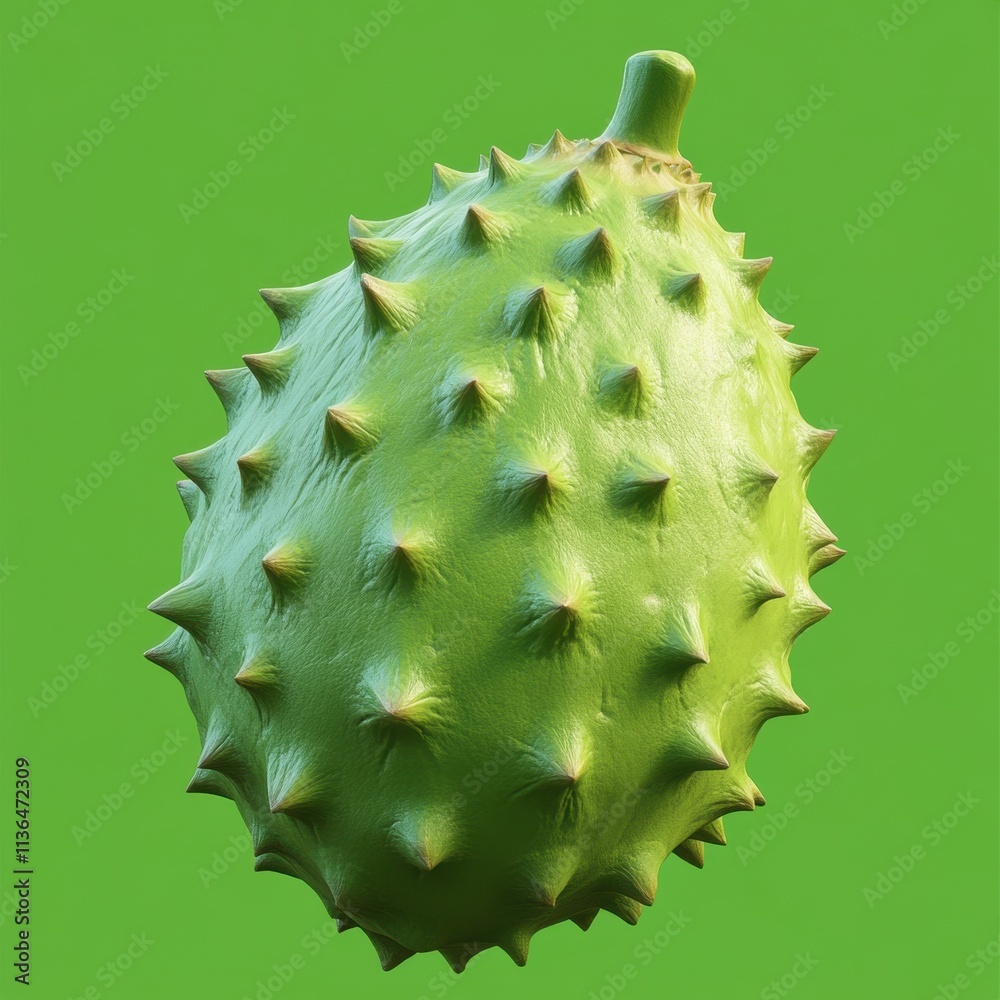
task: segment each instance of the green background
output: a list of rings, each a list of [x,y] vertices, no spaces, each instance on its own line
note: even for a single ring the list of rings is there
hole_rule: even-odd
[[[33,995],[43,998],[391,998],[596,997],[994,998],[997,994],[997,566],[996,559],[997,313],[996,240],[997,6],[994,0],[806,3],[800,0],[508,2],[490,5],[394,0],[395,14],[353,44],[384,0],[330,4],[179,0],[168,3],[7,0],[3,16],[3,532],[0,551],[3,609],[3,786],[13,789],[15,756],[32,760]],[[775,255],[762,301],[822,353],[794,381],[804,417],[841,432],[814,474],[809,496],[850,554],[815,581],[835,613],[796,644],[792,670],[811,715],[768,725],[753,753],[753,776],[769,798],[766,808],[728,818],[729,847],[709,849],[704,872],[668,858],[657,902],[634,929],[603,913],[585,937],[569,923],[537,935],[525,970],[492,949],[456,979],[438,955],[419,956],[386,975],[359,931],[333,939],[320,901],[299,881],[251,872],[251,851],[236,810],[225,800],[182,794],[198,755],[196,730],[177,682],[139,655],[167,634],[165,623],[140,608],[176,581],[184,519],[170,458],[220,437],[224,414],[199,373],[272,346],[278,334],[255,289],[316,279],[348,264],[346,217],[389,218],[424,203],[431,159],[469,170],[492,143],[518,155],[558,127],[571,137],[596,136],[612,114],[625,58],[645,48],[675,48],[691,57],[699,76],[680,148],[720,191],[715,214],[728,230],[748,230],[747,256]],[[8,876],[0,889],[4,991],[14,973]],[[186,220],[181,208],[235,159],[228,185]],[[13,794],[0,820],[1,871],[13,866]],[[437,148],[409,177],[392,175],[438,129]],[[242,144],[268,126],[276,108],[294,117],[256,151]],[[110,128],[77,164],[69,152],[107,117]],[[879,877],[902,863],[912,869],[877,897]],[[96,485],[81,503],[65,500],[90,473]],[[267,979],[296,965],[288,982]]]

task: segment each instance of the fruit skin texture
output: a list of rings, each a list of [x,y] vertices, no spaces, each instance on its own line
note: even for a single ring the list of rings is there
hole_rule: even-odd
[[[744,766],[754,738],[766,719],[808,710],[790,686],[788,654],[796,635],[830,611],[809,586],[809,576],[843,553],[804,495],[810,470],[833,436],[800,418],[788,380],[815,351],[785,341],[789,328],[766,315],[756,297],[771,260],[743,260],[741,236],[722,231],[712,214],[713,196],[676,149],[680,120],[695,76],[685,58],[651,51],[630,58],[617,112],[601,138],[571,142],[558,133],[518,161],[495,148],[477,172],[436,167],[428,206],[386,223],[350,222],[353,265],[308,287],[261,292],[280,321],[280,343],[239,369],[206,373],[228,412],[228,432],[218,443],[175,460],[188,478],[178,485],[192,522],[184,542],[184,581],[150,606],[180,627],[148,656],[181,679],[205,745],[189,789],[234,800],[254,837],[257,867],[304,879],[344,928],[361,927],[388,969],[418,951],[439,950],[457,971],[477,952],[496,944],[522,965],[534,931],[568,918],[586,929],[600,908],[633,923],[655,896],[659,867],[670,852],[701,867],[704,843],[725,843],[721,816],[764,802]]]

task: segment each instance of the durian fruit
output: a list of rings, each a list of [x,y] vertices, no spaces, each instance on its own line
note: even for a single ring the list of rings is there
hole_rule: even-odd
[[[766,719],[808,711],[790,684],[788,654],[795,637],[830,611],[810,587],[810,576],[843,554],[804,495],[810,471],[833,437],[800,417],[788,380],[815,351],[785,341],[790,328],[762,310],[757,291],[772,261],[743,258],[743,235],[723,231],[712,215],[712,193],[677,150],[678,132],[695,74],[682,55],[651,50],[629,58],[617,111],[598,139],[569,140],[559,132],[518,159],[494,147],[477,171],[434,167],[429,204],[390,222],[349,221],[352,266],[305,287],[261,291],[281,325],[275,350],[244,357],[245,367],[206,373],[228,416],[228,434],[207,448],[179,457],[181,495],[191,519],[182,554],[184,581],[150,605],[179,628],[147,656],[182,681],[205,747],[188,789],[232,798],[253,835],[258,868],[298,877],[314,889],[343,929],[361,928],[388,970],[417,952],[438,950],[456,971],[482,949],[497,946],[522,965],[534,932],[569,918],[585,930],[602,908],[633,924],[655,897],[660,866],[670,853],[700,868],[706,844],[725,844],[722,816],[764,803],[745,766],[752,742]]]

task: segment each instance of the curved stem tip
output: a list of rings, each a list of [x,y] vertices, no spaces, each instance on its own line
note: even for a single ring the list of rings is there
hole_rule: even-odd
[[[599,139],[613,140],[649,148],[669,157],[679,157],[678,139],[684,111],[694,85],[695,75],[693,67],[683,55],[673,52],[652,50],[633,55],[626,63],[623,83],[617,106],[611,121]]]

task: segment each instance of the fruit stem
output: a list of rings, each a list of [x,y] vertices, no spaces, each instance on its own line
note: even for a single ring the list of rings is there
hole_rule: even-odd
[[[683,55],[673,52],[652,50],[633,55],[626,63],[623,83],[617,106],[611,121],[600,140],[612,140],[652,149],[668,157],[679,157],[678,139],[684,111],[694,85],[695,75],[693,67]]]

